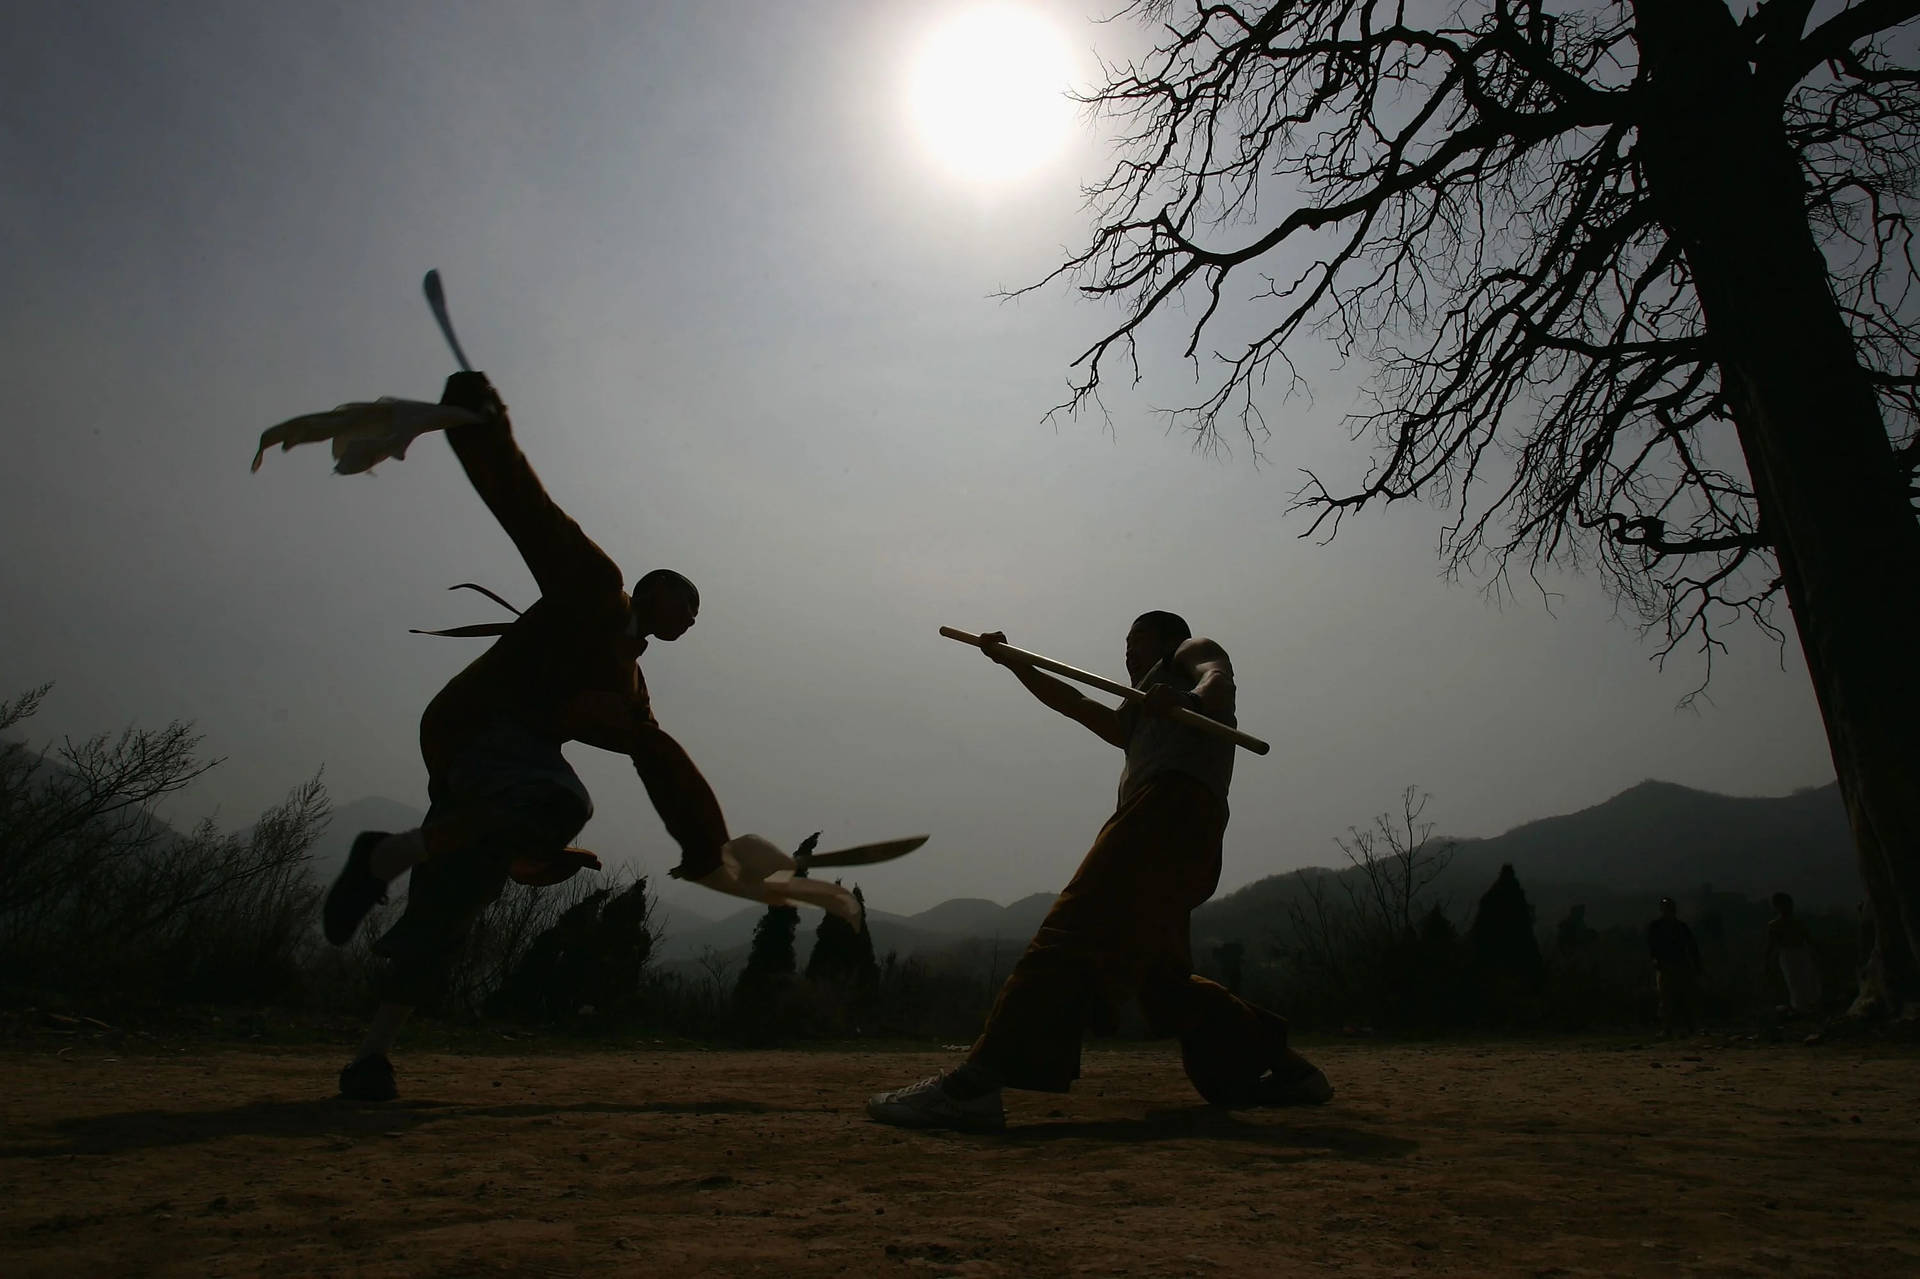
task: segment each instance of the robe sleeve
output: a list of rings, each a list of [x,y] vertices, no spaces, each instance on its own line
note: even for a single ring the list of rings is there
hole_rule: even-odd
[[[465,382],[456,389],[455,378],[480,376],[455,374],[442,401],[470,408],[483,392],[495,407],[487,422],[448,428],[446,436],[472,485],[516,547],[534,577],[542,597],[561,599],[588,597],[622,590],[620,569],[548,495],[514,438],[510,421],[490,386],[479,380],[484,392]]]

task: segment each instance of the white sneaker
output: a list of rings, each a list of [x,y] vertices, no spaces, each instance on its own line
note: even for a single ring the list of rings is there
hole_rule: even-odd
[[[1000,1132],[1006,1127],[1000,1089],[971,1100],[961,1101],[953,1098],[940,1087],[941,1076],[935,1075],[908,1086],[873,1095],[867,1102],[867,1114],[876,1121],[906,1128],[936,1128],[983,1132]]]

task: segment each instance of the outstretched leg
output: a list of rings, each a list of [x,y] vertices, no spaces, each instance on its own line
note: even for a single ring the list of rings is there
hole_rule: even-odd
[[[1218,984],[1196,974],[1170,975],[1141,989],[1142,1004],[1154,1029],[1179,1038],[1185,1070],[1196,1090],[1210,1104],[1227,1107],[1266,1105],[1325,1104],[1334,1092],[1324,1073],[1288,1045],[1288,1024],[1280,1015],[1241,999]]]
[[[1225,810],[1200,783],[1177,775],[1160,779],[1124,803],[1107,824],[1008,978],[966,1063],[948,1075],[872,1097],[868,1109],[873,1119],[905,1126],[990,1127],[1001,1123],[999,1091],[1003,1086],[1064,1093],[1080,1074],[1080,1042],[1088,1007],[1111,992],[1138,992],[1161,1033],[1195,1037],[1190,1056],[1204,1095],[1236,1096],[1256,1091],[1265,1101],[1325,1100],[1331,1091],[1320,1073],[1286,1047],[1285,1021],[1190,973],[1189,914],[1217,887]]]
[[[443,989],[451,962],[477,918],[503,891],[514,863],[530,849],[559,850],[567,846],[591,815],[591,801],[555,750],[552,756],[563,776],[547,761],[541,769],[517,774],[503,767],[457,769],[448,786],[436,781],[429,787],[436,800],[418,831],[355,841],[361,859],[360,872],[374,879],[398,866],[410,872],[406,909],[399,920],[374,944],[374,951],[389,961],[382,1001],[358,1053],[340,1073],[340,1094],[356,1100],[389,1100],[398,1094],[389,1057],[396,1033],[414,1008],[432,1002]]]
[[[436,804],[420,827],[393,833],[366,830],[355,837],[345,864],[331,887],[323,907],[323,926],[328,942],[344,946],[374,906],[384,902],[391,882],[431,857],[448,855],[475,844],[504,822],[514,821],[510,807],[490,801],[453,808]]]

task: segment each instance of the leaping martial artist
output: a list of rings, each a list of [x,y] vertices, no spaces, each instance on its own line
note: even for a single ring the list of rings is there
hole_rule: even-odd
[[[1194,636],[1184,619],[1157,610],[1138,617],[1126,637],[1126,667],[1134,689],[1125,705],[1110,708],[1015,657],[999,632],[963,637],[1013,673],[1038,700],[1126,753],[1116,808],[1006,981],[966,1061],[952,1072],[871,1097],[868,1114],[877,1121],[907,1127],[995,1131],[1004,1128],[1003,1087],[1065,1093],[1079,1075],[1082,1032],[1091,1003],[1110,996],[1136,995],[1154,1032],[1179,1038],[1187,1075],[1206,1101],[1225,1106],[1317,1104],[1331,1100],[1332,1088],[1322,1072],[1288,1046],[1286,1021],[1191,972],[1190,913],[1214,894],[1220,876],[1235,746],[1178,720],[1184,710],[1228,726],[1235,724],[1235,684],[1229,657],[1216,642]]]
[[[345,944],[396,877],[411,872],[404,912],[373,948],[389,961],[381,1001],[361,1049],[339,1074],[339,1094],[352,1100],[389,1100],[398,1095],[389,1053],[397,1031],[415,1006],[431,1000],[445,980],[450,961],[481,911],[500,895],[510,874],[550,883],[582,864],[570,844],[594,811],[587,791],[560,751],[571,740],[629,756],[669,834],[682,850],[677,877],[699,880],[718,871],[729,836],[718,800],[685,750],[656,723],[638,661],[651,639],[677,640],[695,624],[701,599],[692,581],[667,568],[646,573],[628,595],[619,566],[551,500],[515,441],[506,408],[483,373],[461,372],[449,378],[440,404],[475,413],[482,420],[446,428],[447,437],[470,482],[513,542],[535,579],[541,597],[432,699],[421,718],[420,746],[428,772],[429,811],[420,827],[403,832],[361,832],[325,901],[322,923],[329,942]]]

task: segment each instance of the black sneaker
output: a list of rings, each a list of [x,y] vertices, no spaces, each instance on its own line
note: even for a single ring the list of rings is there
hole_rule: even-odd
[[[346,1100],[368,1102],[384,1102],[396,1099],[398,1094],[393,1068],[388,1058],[382,1055],[372,1055],[353,1061],[341,1070],[339,1077],[339,1097]]]
[[[345,944],[371,909],[386,901],[386,884],[371,873],[368,865],[373,848],[388,836],[388,832],[365,831],[355,837],[345,864],[328,892],[323,908],[323,929],[326,939],[336,946]]]

